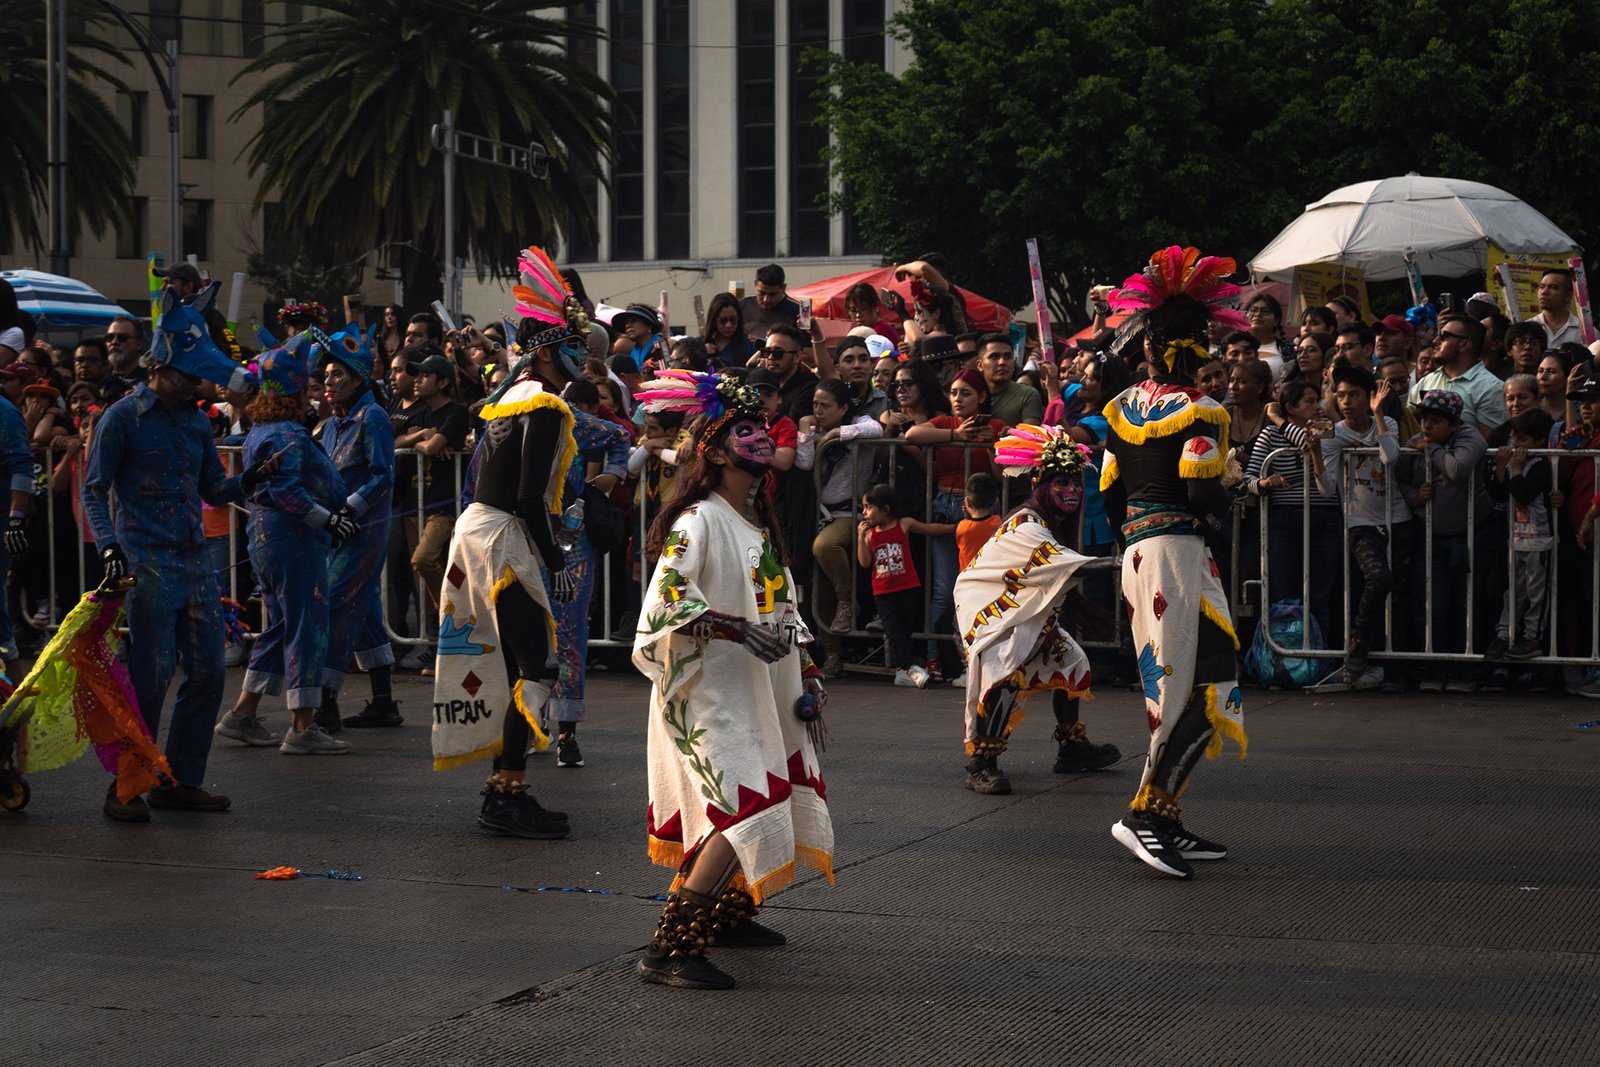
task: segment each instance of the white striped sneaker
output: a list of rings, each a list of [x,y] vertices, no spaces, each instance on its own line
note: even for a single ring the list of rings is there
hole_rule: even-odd
[[[1145,818],[1130,812],[1112,826],[1112,832],[1115,839],[1136,855],[1144,863],[1160,872],[1176,878],[1185,879],[1192,877],[1192,870],[1174,842],[1162,831]]]
[[[1160,832],[1167,836],[1186,860],[1223,860],[1227,858],[1227,849],[1224,844],[1207,840],[1186,829],[1180,821],[1164,819],[1159,817],[1147,815],[1146,820]]]

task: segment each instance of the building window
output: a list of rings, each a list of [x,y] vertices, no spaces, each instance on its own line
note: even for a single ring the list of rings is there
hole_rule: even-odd
[[[265,0],[241,0],[241,55],[246,58],[257,58],[262,52],[266,25]]]
[[[182,0],[148,0],[149,28],[156,37],[162,41],[181,40],[182,30],[181,12]]]
[[[775,6],[772,0],[753,0],[739,4],[736,70],[738,109],[736,150],[738,155],[738,255],[742,258],[766,258],[775,253],[776,192],[775,187]]]
[[[656,186],[656,258],[683,258],[689,256],[690,242],[690,5],[688,0],[656,0],[656,131],[657,145]]]
[[[185,199],[181,206],[182,225],[181,229],[182,251],[178,259],[193,255],[202,260],[210,259],[210,239],[212,227],[213,203],[209,200]]]
[[[149,205],[148,197],[135,197],[130,200],[127,220],[118,220],[116,231],[116,243],[115,256],[120,259],[143,259],[148,251],[147,244]]]
[[[848,61],[868,64],[881,68],[885,65],[887,54],[885,33],[885,0],[845,0],[842,25],[843,55]],[[856,214],[847,208],[843,213],[843,245],[841,250],[844,255],[862,255],[877,251],[864,240]],[[843,199],[846,204],[853,202],[846,187]]]
[[[644,202],[643,15],[642,0],[611,0],[608,36],[611,43],[611,81],[618,98],[613,121],[615,144],[611,189],[611,259],[621,261],[643,260],[644,256]]]
[[[572,160],[573,181],[589,208],[587,219],[575,212],[568,213],[563,232],[563,258],[569,262],[596,262],[599,258],[598,231],[600,221],[598,215],[599,169],[593,157],[575,156]],[[590,36],[575,36],[569,39],[569,54],[572,62],[588,70],[598,72],[598,38]],[[567,8],[568,17],[572,22],[588,27],[596,26],[598,8],[594,5]]]
[[[828,255],[830,230],[825,198],[828,189],[827,168],[822,156],[828,144],[828,131],[818,123],[819,109],[813,97],[819,86],[819,69],[804,61],[807,50],[828,47],[830,0],[790,0],[790,73],[788,130],[790,141],[790,253],[794,255]]]
[[[213,106],[213,97],[206,95],[184,95],[181,102],[182,148],[183,157],[187,159],[208,159],[211,155],[211,130]]]
[[[146,139],[145,135],[148,94],[142,91],[131,92],[119,90],[115,93],[114,102],[115,113],[119,123],[129,138],[134,156],[144,155],[146,148]]]

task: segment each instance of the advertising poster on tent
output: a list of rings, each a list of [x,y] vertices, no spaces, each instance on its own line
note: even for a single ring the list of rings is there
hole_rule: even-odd
[[[1487,253],[1486,291],[1493,295],[1513,321],[1522,321],[1538,314],[1537,290],[1539,281],[1544,272],[1551,269],[1569,270],[1572,252],[1550,253],[1506,253],[1491,245]],[[1572,314],[1581,316],[1582,311],[1575,301],[1570,310]],[[1509,285],[1510,299],[1506,296]]]
[[[1345,297],[1355,301],[1359,308],[1362,321],[1369,322],[1374,318],[1369,304],[1364,271],[1359,268],[1344,266],[1340,264],[1312,264],[1296,267],[1294,282],[1295,291],[1301,300],[1300,309],[1312,306],[1323,306],[1336,297]]]

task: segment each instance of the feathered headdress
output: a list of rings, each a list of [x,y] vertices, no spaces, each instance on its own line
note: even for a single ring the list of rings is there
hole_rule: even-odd
[[[1232,258],[1200,255],[1199,249],[1174,245],[1154,253],[1145,269],[1125,280],[1121,288],[1111,294],[1109,304],[1114,309],[1134,312],[1119,328],[1119,340],[1149,327],[1148,316],[1176,296],[1186,297],[1200,304],[1211,321],[1219,321],[1236,329],[1248,329],[1249,321],[1233,307],[1241,290],[1239,286],[1225,280],[1238,269]],[[1212,358],[1204,334],[1176,337],[1156,336],[1152,331],[1152,339],[1168,370],[1172,371],[1182,351],[1192,352],[1201,362]]]
[[[1069,434],[1060,427],[1023,424],[1013,428],[1009,435],[998,440],[995,446],[995,461],[1009,478],[1032,472],[1038,480],[1052,474],[1079,475],[1085,470],[1090,453],[1087,447],[1072,440]]]
[[[732,375],[674,369],[661,371],[660,377],[642,384],[634,399],[650,412],[675,411],[683,412],[687,418],[701,417],[703,421],[697,433],[699,450],[703,451],[721,429],[735,418],[741,416],[765,418],[765,409],[759,390],[744,383]]]
[[[516,311],[525,318],[549,326],[521,343],[522,350],[529,352],[542,346],[573,338],[588,338],[589,322],[583,307],[546,253],[536,246],[529,246],[519,256],[518,261],[521,283],[513,286],[512,293],[518,303]]]
[[[319,302],[290,300],[278,310],[279,323],[286,323],[298,319],[314,325],[323,326],[328,322],[327,309]]]

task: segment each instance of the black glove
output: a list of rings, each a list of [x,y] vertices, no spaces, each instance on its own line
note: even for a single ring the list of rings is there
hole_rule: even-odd
[[[9,519],[4,534],[4,546],[6,551],[13,556],[18,556],[28,551],[29,542],[26,530],[26,520],[24,516],[12,515]]]
[[[277,472],[288,448],[256,462],[246,469],[241,476],[240,484],[246,495],[267,481]]]
[[[104,577],[99,589],[104,590],[114,590],[121,581],[129,577],[130,571],[128,560],[118,544],[111,544],[101,554],[104,572]]]
[[[354,514],[348,505],[343,505],[331,514],[325,526],[331,537],[333,546],[337,547],[356,533],[359,527]]]

